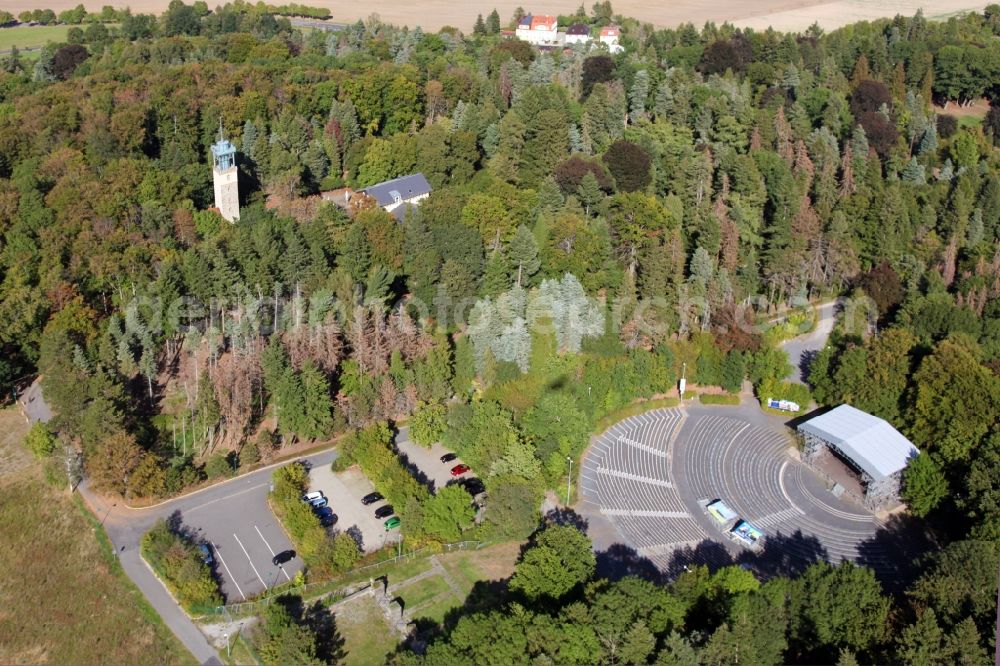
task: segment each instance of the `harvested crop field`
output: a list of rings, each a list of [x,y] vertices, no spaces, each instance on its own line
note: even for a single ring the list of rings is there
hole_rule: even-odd
[[[681,0],[667,3],[656,0],[618,0],[612,4],[615,12],[665,28],[689,21],[699,27],[707,21],[720,23],[728,20],[738,25],[760,29],[770,26],[783,30],[803,30],[816,21],[825,29],[832,29],[855,21],[914,14],[920,7],[930,19],[966,11],[980,10],[989,3],[965,0],[840,0],[833,2],[802,0]],[[579,0],[548,0],[535,4],[514,0],[492,0],[481,2],[467,2],[456,0],[424,0],[416,2],[385,0],[368,3],[347,3],[331,0],[310,0],[304,4],[332,9],[334,22],[351,22],[377,12],[383,21],[400,25],[421,26],[426,30],[435,30],[447,25],[470,31],[478,13],[486,15],[495,7],[506,21],[518,6],[540,14],[572,14],[580,4]],[[75,7],[79,0],[11,0],[5,8],[16,13],[25,9],[50,8],[57,12]],[[130,0],[128,4],[134,12],[162,12],[170,0]],[[85,4],[90,11],[98,9],[98,3]]]

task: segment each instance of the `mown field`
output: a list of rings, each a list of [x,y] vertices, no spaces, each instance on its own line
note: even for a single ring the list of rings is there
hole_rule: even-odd
[[[41,469],[21,445],[27,427],[18,411],[10,408],[0,411],[0,536],[0,577],[4,582],[0,587],[0,664],[191,664],[193,660],[117,566],[105,535],[97,530],[97,521],[63,490],[55,488],[43,479]]]
[[[0,51],[7,51],[15,47],[22,49],[42,46],[49,42],[64,42],[70,26],[57,25],[55,26],[22,26],[0,29]]]

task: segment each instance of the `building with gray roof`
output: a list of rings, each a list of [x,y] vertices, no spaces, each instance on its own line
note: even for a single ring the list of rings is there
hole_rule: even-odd
[[[361,190],[361,192],[375,199],[379,206],[388,212],[392,212],[403,204],[417,204],[429,195],[432,189],[428,181],[422,173],[416,173],[380,183]]]
[[[832,451],[852,465],[858,471],[865,488],[865,502],[868,507],[874,509],[888,502],[897,500],[902,472],[910,461],[920,453],[914,445],[885,420],[848,405],[844,404],[800,424],[797,429],[804,442],[803,459],[808,463],[816,463]]]

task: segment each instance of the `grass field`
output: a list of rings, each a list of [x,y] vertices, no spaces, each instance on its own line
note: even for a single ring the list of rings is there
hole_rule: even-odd
[[[462,605],[477,582],[501,580],[510,576],[520,552],[520,544],[515,542],[494,545],[481,550],[457,551],[435,556],[446,573],[429,576],[409,585],[398,588],[395,594],[403,600],[404,608],[414,619],[423,618],[440,623],[448,611]],[[456,594],[451,585],[457,587],[461,594]],[[389,581],[401,581],[398,576]],[[445,575],[450,578],[450,585]]]
[[[0,29],[0,51],[8,51],[15,46],[21,49],[42,46],[49,42],[64,42],[70,26],[58,25],[56,26],[22,26]]]
[[[114,558],[108,540],[94,518],[79,503],[43,480],[41,470],[20,443],[27,428],[22,417],[14,408],[0,411],[0,541],[0,633],[0,664],[186,664],[195,663],[123,573]]]
[[[366,666],[386,663],[386,656],[395,649],[396,641],[391,634],[391,630],[381,610],[370,596],[362,596],[338,608],[336,615],[337,628],[344,640],[344,648],[346,655],[342,663],[346,666]]]

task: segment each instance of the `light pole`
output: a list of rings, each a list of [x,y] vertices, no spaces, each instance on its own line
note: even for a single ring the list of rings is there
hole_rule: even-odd
[[[226,639],[227,653],[227,659],[231,659],[231,649],[229,639],[229,635],[228,633],[224,633],[225,641]]]
[[[569,471],[567,481],[567,494],[566,505],[569,506],[571,497],[572,464],[573,462],[571,457],[567,456],[566,458],[569,464]]]
[[[686,363],[682,363],[682,376],[679,383],[679,399],[681,403],[683,403],[686,386]]]

